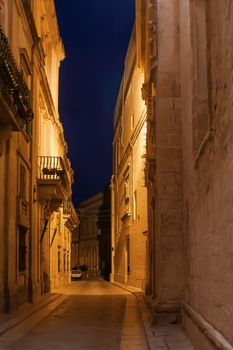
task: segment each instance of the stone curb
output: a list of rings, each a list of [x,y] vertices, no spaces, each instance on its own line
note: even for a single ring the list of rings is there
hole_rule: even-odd
[[[138,305],[143,326],[147,342],[148,348],[149,350],[153,350],[152,349],[149,339],[149,331],[150,321],[149,323],[150,315],[149,310],[144,301],[143,293],[138,289],[137,291],[137,288],[130,287],[126,285],[120,283],[114,282],[112,282],[110,283],[120,288],[129,292],[135,296],[137,300]]]
[[[138,304],[141,317],[143,324],[149,350],[157,349],[157,348],[162,350],[169,349],[180,349],[178,350],[185,349],[191,349],[195,350],[193,346],[185,333],[183,333],[185,337],[183,340],[184,343],[180,342],[180,333],[176,333],[176,329],[172,336],[172,341],[167,338],[162,340],[162,342],[160,338],[164,338],[164,334],[160,334],[158,333],[162,332],[157,330],[158,334],[156,336],[155,331],[152,327],[151,322],[151,315],[149,307],[142,292],[136,288],[131,287],[115,282],[111,282],[112,284],[133,294],[137,299]],[[185,338],[189,343],[187,346]],[[173,327],[172,325],[168,327]],[[162,333],[163,333],[164,329],[163,328]]]
[[[56,294],[54,295],[48,295],[44,300],[40,301],[36,304],[31,306],[29,309],[21,311],[21,313],[19,310],[19,314],[13,315],[11,316],[9,320],[0,322],[0,336],[1,336],[14,328],[34,314],[60,298],[62,303],[63,297],[62,299],[63,295],[61,294]]]

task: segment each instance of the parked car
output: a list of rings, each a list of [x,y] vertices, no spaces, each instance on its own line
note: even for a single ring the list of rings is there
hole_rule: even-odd
[[[71,281],[80,280],[82,279],[82,273],[80,269],[73,269],[71,272]]]

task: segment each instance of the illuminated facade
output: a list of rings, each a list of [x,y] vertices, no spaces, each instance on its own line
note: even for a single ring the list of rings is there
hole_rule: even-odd
[[[136,33],[134,27],[131,37],[125,61],[125,68],[115,108],[114,119],[114,139],[113,143],[114,161],[114,165],[112,181],[112,239],[113,259],[112,264],[113,268],[112,273],[112,279],[115,281],[138,287],[144,289],[146,281],[147,229],[147,190],[145,186],[146,139],[147,135],[146,107],[141,95],[141,89],[144,77],[143,72],[138,65],[136,59]]]
[[[147,141],[146,181],[148,192],[148,234],[149,256],[148,281],[146,293],[153,298],[153,308],[155,313],[173,313],[175,318],[180,309],[180,301],[183,295],[184,279],[182,220],[182,129],[180,103],[181,99],[179,55],[178,8],[178,2],[144,1],[139,0],[136,5],[137,9],[136,22],[137,28],[138,62],[144,72],[144,83],[142,87],[142,95],[146,103],[148,128]]]
[[[53,0],[39,1],[12,1],[2,0],[0,4],[0,107],[0,185],[1,189],[0,198],[0,238],[2,243],[0,247],[0,311],[8,312],[26,302],[33,302],[45,293],[60,286],[69,280],[69,269],[71,232],[76,228],[78,221],[76,213],[70,202],[73,173],[67,155],[67,149],[58,113],[58,75],[60,62],[64,57],[64,51],[58,28]],[[59,271],[59,256],[62,267]]]
[[[88,268],[87,276],[97,276],[99,273],[99,243],[98,239],[99,231],[98,224],[100,207],[103,205],[103,193],[101,192],[82,202],[81,202],[79,210],[80,219],[79,232],[79,266],[85,264]]]

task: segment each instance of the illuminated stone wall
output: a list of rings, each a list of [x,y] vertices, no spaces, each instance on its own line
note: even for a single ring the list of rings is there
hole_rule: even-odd
[[[197,348],[206,349],[215,349],[217,331],[226,338],[225,347],[233,345],[232,320],[233,296],[231,292],[233,286],[232,265],[233,261],[232,250],[232,183],[231,179],[233,170],[232,155],[232,77],[233,71],[232,66],[233,50],[231,45],[233,30],[233,8],[231,2],[219,1],[185,1],[185,5],[180,1],[181,78],[182,102],[183,139],[184,160],[183,209],[183,219],[186,259],[186,283],[184,324],[187,331]],[[203,319],[208,322],[209,330],[208,335],[213,341],[209,341],[203,334],[204,326]]]
[[[78,219],[75,213],[72,225],[65,229],[65,224],[69,219],[71,215],[63,215],[63,203],[71,198],[71,186],[73,179],[73,172],[67,156],[67,148],[58,112],[58,78],[60,61],[64,58],[64,49],[59,33],[54,4],[54,0],[42,1],[28,1],[0,1],[1,46],[7,43],[2,39],[5,35],[8,43],[7,50],[11,53],[10,66],[13,72],[13,79],[18,79],[21,83],[15,85],[15,96],[20,92],[18,101],[14,96],[14,104],[7,96],[7,86],[4,92],[4,82],[1,86],[0,99],[1,110],[0,115],[0,181],[1,185],[0,202],[0,238],[2,243],[0,247],[0,311],[9,311],[28,301],[33,302],[54,287],[60,287],[56,281],[61,280],[61,286],[70,279],[70,270],[58,274],[57,267],[57,251],[59,247],[66,252],[66,257],[62,254],[62,264],[64,259],[69,260],[71,239],[67,239],[71,232],[78,223]],[[42,179],[44,171],[54,171],[53,166],[44,165],[43,169],[39,168],[39,160],[41,156],[59,158],[62,167],[55,169],[57,178],[52,181],[46,176]],[[19,110],[13,106],[19,104],[22,97],[29,105],[27,116],[31,110],[34,115],[33,121],[26,125]],[[50,246],[53,236],[54,221],[60,211],[62,217],[62,240],[55,235],[52,250]],[[31,95],[31,102],[28,98],[28,89]],[[58,181],[59,175],[63,181]],[[5,65],[2,61],[1,68]]]
[[[158,60],[157,83],[156,108],[155,112],[156,116],[156,147],[157,151],[156,164],[156,203],[155,207],[156,213],[155,225],[157,264],[157,284],[156,297],[158,301],[158,308],[162,307],[169,308],[178,304],[182,294],[183,282],[183,264],[182,255],[183,251],[182,242],[182,147],[181,143],[182,131],[180,108],[179,52],[178,19],[178,1],[158,1],[157,4],[157,19],[159,24],[158,31]]]
[[[146,141],[147,152],[146,163],[146,182],[148,193],[148,237],[146,294],[152,298],[153,309],[156,313],[160,313],[178,312],[180,308],[180,301],[183,294],[184,278],[182,223],[182,130],[180,104],[181,93],[180,88],[180,81],[179,22],[179,14],[178,9],[179,1],[156,1],[152,0],[144,1],[137,0],[136,4],[137,52],[138,63],[142,68],[144,75],[141,93],[147,107],[147,121],[148,129]]]
[[[4,83],[0,95],[1,114],[0,119],[0,176],[1,182],[0,205],[0,238],[2,243],[0,249],[0,312],[4,311],[8,312],[23,303],[28,301],[28,294],[32,299],[32,265],[30,261],[33,251],[35,254],[35,247],[31,241],[32,233],[31,209],[33,205],[31,176],[32,172],[32,135],[29,126],[28,129],[20,119],[20,115],[14,112],[9,102],[4,94]],[[2,1],[0,8],[0,23],[2,30],[8,41],[8,50],[14,57],[15,63],[11,59],[12,66],[17,67],[14,74],[18,68],[22,69],[25,84],[29,90],[32,88],[31,83],[32,67],[30,64],[32,57],[32,53],[31,49],[33,42],[23,11],[22,7],[18,7],[15,2]]]
[[[180,319],[176,317],[181,309],[183,325],[197,349],[224,349],[231,348],[233,343],[232,332],[232,229],[231,181],[232,165],[231,154],[232,148],[231,131],[232,87],[230,83],[232,75],[232,59],[233,55],[231,41],[233,29],[232,10],[231,2],[192,0],[194,1],[155,1],[141,2],[137,0],[137,22],[145,30],[139,33],[139,48],[145,51],[137,56],[145,70],[145,83],[143,93],[147,106],[151,106],[151,98],[154,99],[152,122],[148,134],[153,136],[153,125],[156,142],[155,153],[155,168],[147,161],[147,182],[150,211],[148,224],[150,257],[153,268],[149,271],[148,290],[157,323],[161,318],[169,323]],[[146,53],[151,50],[149,40],[153,21],[148,21],[153,4],[155,16],[154,28],[157,47],[154,57],[156,63],[154,67],[150,63],[152,58]],[[149,141],[148,147],[153,145],[153,137]],[[156,92],[153,96],[153,86]]]
[[[125,61],[125,68],[115,110],[114,160],[114,171],[112,183],[113,195],[112,207],[113,227],[112,245],[113,249],[113,274],[112,278],[116,281],[144,289],[145,287],[146,265],[147,219],[147,192],[145,183],[146,133],[147,135],[146,112],[145,104],[140,93],[143,82],[143,73],[136,63],[136,44],[135,29],[133,29]]]

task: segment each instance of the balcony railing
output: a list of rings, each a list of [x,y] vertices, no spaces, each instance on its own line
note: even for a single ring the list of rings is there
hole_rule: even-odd
[[[40,156],[39,159],[39,179],[46,180],[58,180],[63,179],[65,172],[62,159],[61,157],[53,156]]]
[[[13,55],[6,36],[3,30],[0,25],[0,90],[4,98],[7,102],[14,115],[17,115],[23,123],[29,123],[33,118],[33,112],[31,106],[31,97],[30,92],[24,80],[22,73],[18,67]]]

